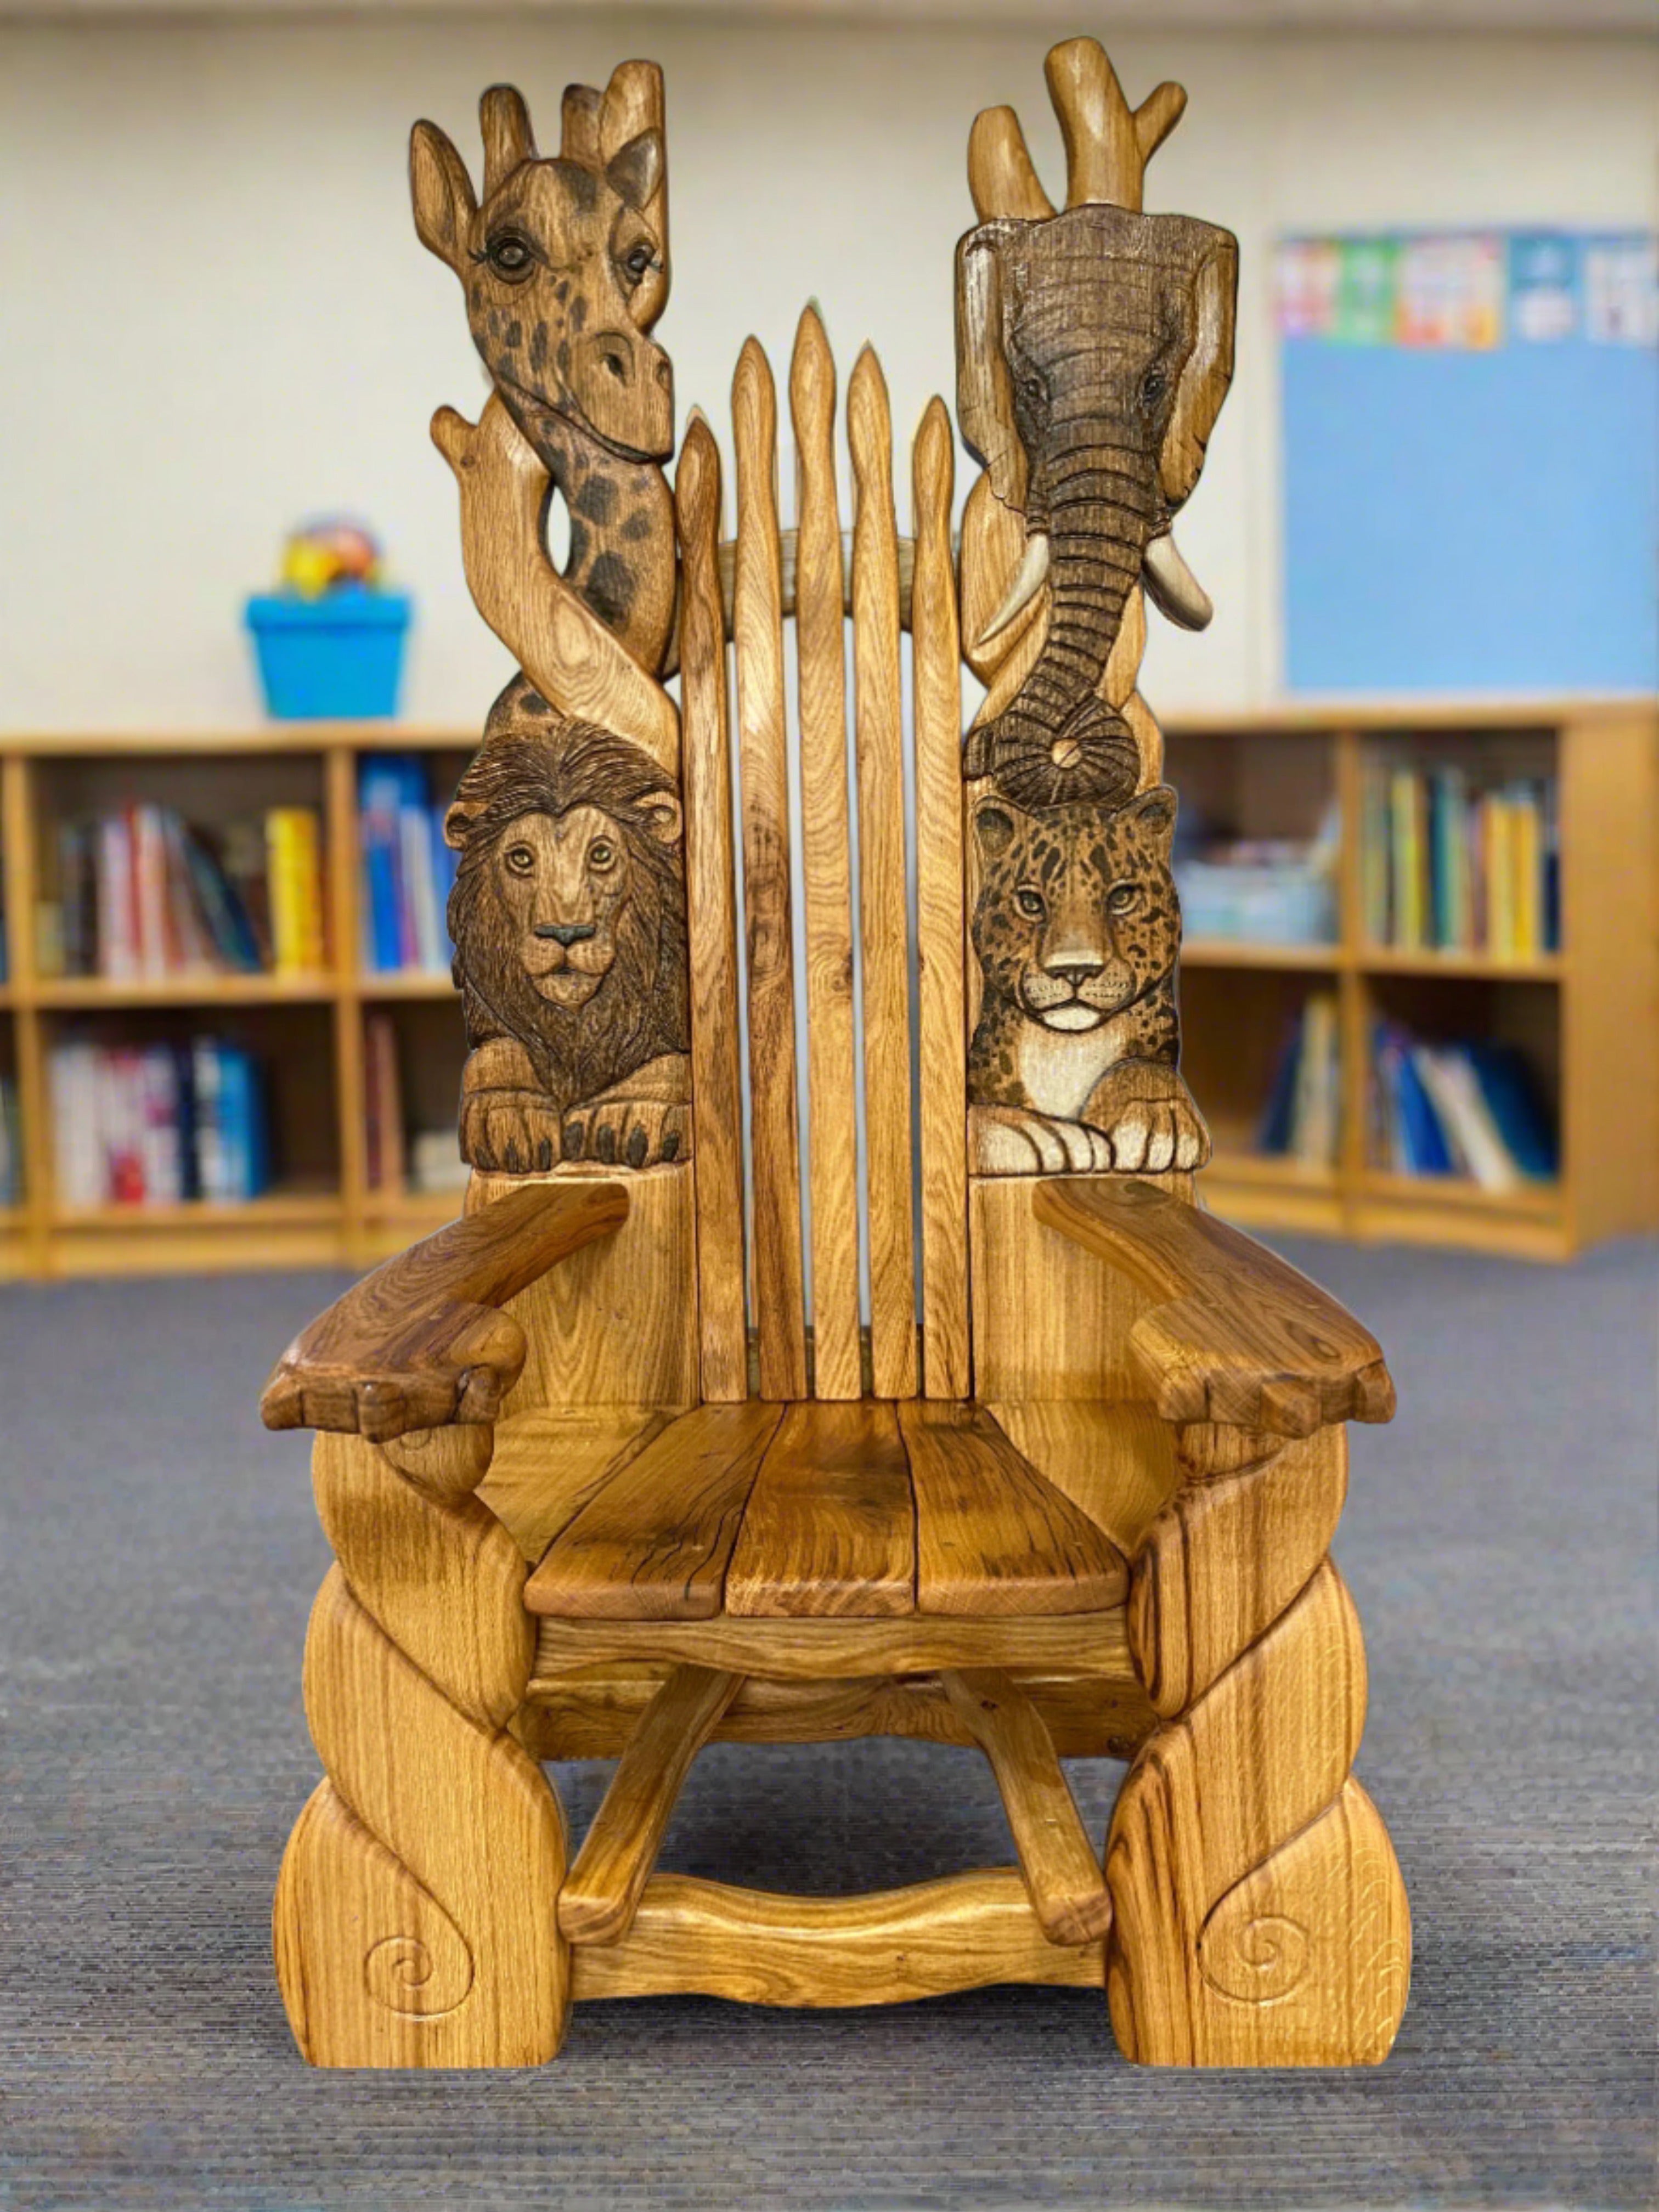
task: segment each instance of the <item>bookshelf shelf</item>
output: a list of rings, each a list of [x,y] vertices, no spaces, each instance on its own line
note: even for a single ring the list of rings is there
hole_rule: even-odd
[[[1201,939],[1184,941],[1182,956],[1183,967],[1277,969],[1313,972],[1334,972],[1344,962],[1343,948],[1334,944],[1277,944],[1213,939]]]
[[[1402,949],[1366,945],[1358,955],[1358,964],[1364,973],[1380,975],[1407,975],[1552,983],[1559,981],[1565,972],[1564,957],[1558,953],[1541,953],[1522,957],[1507,958],[1481,952]]]
[[[1186,949],[1188,1072],[1218,1139],[1203,1188],[1208,1203],[1252,1227],[1429,1242],[1558,1258],[1600,1237],[1659,1224],[1659,926],[1655,826],[1659,818],[1659,708],[1637,701],[1303,704],[1250,716],[1169,717],[1170,777],[1197,810],[1244,793],[1247,835],[1305,833],[1331,801],[1340,815],[1337,941],[1301,945],[1194,939]],[[477,732],[383,723],[280,725],[246,732],[0,734],[0,847],[9,973],[0,987],[0,1067],[18,1086],[25,1201],[0,1213],[0,1273],[15,1277],[229,1267],[366,1264],[456,1216],[460,1193],[368,1186],[365,1028],[378,1009],[398,1025],[422,1127],[446,1119],[464,1048],[453,987],[447,974],[363,968],[357,787],[360,767],[380,754],[470,755]],[[330,970],[304,976],[205,974],[129,981],[43,975],[36,965],[36,917],[52,810],[110,793],[186,801],[198,787],[222,807],[246,790],[314,805],[322,817]],[[1365,760],[1396,741],[1412,761],[1448,756],[1504,774],[1547,757],[1560,780],[1563,951],[1518,961],[1404,950],[1367,942],[1360,868]],[[82,1023],[109,1036],[185,1037],[204,1028],[252,1038],[274,1063],[273,1109],[289,1179],[250,1203],[67,1209],[55,1194],[48,1066],[52,1041]],[[1561,1117],[1563,1168],[1559,1183],[1498,1194],[1467,1183],[1386,1174],[1369,1161],[1368,1038],[1382,1011],[1441,1035],[1498,1034],[1524,1045]],[[1250,1144],[1272,1076],[1279,1024],[1316,990],[1337,1000],[1342,1103],[1340,1160],[1333,1168],[1254,1153]]]

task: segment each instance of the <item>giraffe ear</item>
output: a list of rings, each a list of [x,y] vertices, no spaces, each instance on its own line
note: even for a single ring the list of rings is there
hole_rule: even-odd
[[[416,123],[410,138],[410,173],[416,228],[422,243],[465,280],[468,237],[477,205],[465,165],[448,137],[434,124],[424,120]]]
[[[641,211],[656,194],[661,182],[665,157],[661,132],[650,128],[636,136],[619,150],[606,167],[606,179],[627,206]]]

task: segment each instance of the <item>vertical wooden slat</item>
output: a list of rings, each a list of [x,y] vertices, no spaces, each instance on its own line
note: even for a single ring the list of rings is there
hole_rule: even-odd
[[[924,415],[913,454],[915,560],[912,607],[921,1066],[921,1305],[924,1389],[929,1398],[964,1398],[970,1395],[967,1235],[968,1203],[963,957],[964,895],[959,632],[950,533],[953,481],[952,433],[945,403],[935,397]]]
[[[749,1000],[749,1048],[753,1184],[753,1280],[762,1397],[776,1401],[803,1397],[806,1390],[787,795],[787,735],[781,632],[781,568],[776,503],[776,404],[771,370],[762,347],[751,337],[742,350],[734,379],[732,404],[738,484],[738,526],[733,620],[738,680]]]
[[[815,1395],[846,1401],[860,1395],[854,1024],[844,657],[844,579],[834,459],[835,366],[818,313],[809,305],[799,325],[790,379],[790,399],[799,464],[796,592],[802,829],[801,875],[805,914]]]
[[[691,1060],[702,1396],[714,1402],[740,1401],[748,1395],[744,1291],[744,1215],[735,882],[724,618],[717,561],[722,486],[718,448],[706,421],[696,415],[688,429],[676,478],[675,496],[683,567],[681,651],[684,793],[691,994]]]
[[[909,1016],[896,532],[893,501],[890,415],[884,379],[873,350],[866,346],[849,380],[848,423],[856,486],[853,575],[872,1382],[878,1397],[910,1398],[916,1389],[915,1267],[912,1209]]]

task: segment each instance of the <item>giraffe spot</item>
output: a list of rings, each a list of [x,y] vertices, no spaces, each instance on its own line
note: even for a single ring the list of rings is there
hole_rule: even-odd
[[[628,617],[636,595],[637,585],[634,571],[617,554],[606,551],[595,561],[585,588],[585,595],[596,613],[613,628]]]
[[[521,322],[516,319],[508,325],[504,336],[504,342],[508,349],[516,349],[523,342],[523,330]]]
[[[570,367],[570,348],[568,341],[562,339],[558,345],[556,357],[558,372],[562,378],[568,379]]]
[[[573,511],[602,527],[612,521],[617,504],[617,494],[615,485],[605,476],[595,474],[584,485],[573,503]]]
[[[539,374],[545,367],[548,344],[548,331],[545,321],[538,321],[532,335],[528,357],[532,371]]]
[[[621,527],[620,535],[623,539],[631,542],[637,542],[649,536],[653,527],[652,517],[644,508],[638,508],[630,514]]]
[[[588,303],[584,296],[578,295],[570,306],[569,318],[570,328],[579,335],[585,326],[587,319]]]

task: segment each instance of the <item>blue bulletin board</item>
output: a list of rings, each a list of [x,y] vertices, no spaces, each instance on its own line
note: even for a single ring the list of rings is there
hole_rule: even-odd
[[[1659,241],[1644,234],[1486,233],[1284,240],[1276,270],[1282,378],[1287,688],[1316,693],[1650,691],[1659,682]]]

